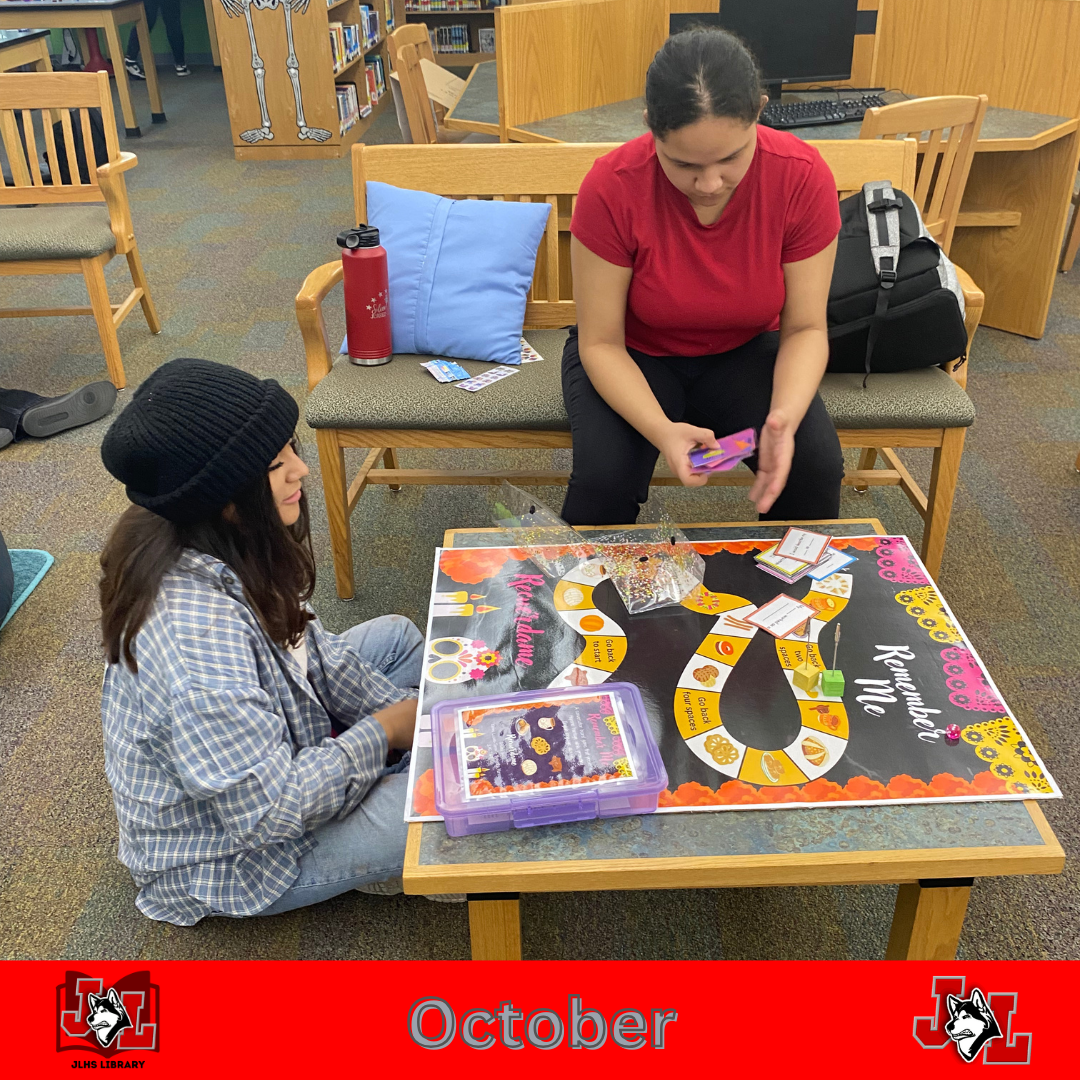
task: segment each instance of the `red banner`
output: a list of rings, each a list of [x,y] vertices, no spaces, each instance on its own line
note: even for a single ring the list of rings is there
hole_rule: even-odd
[[[1063,963],[962,963],[536,962],[532,963],[110,962],[6,962],[0,1004],[6,1036],[2,1071],[5,1076],[72,1076],[72,1069],[161,1078],[321,1076],[333,1069],[360,1076],[391,1068],[394,1075],[474,1076],[479,1069],[512,1067],[514,1077],[552,1077],[551,1069],[612,1066],[657,1074],[726,1075],[737,1068],[752,1076],[808,1080],[859,1075],[922,1078],[979,1074],[986,1065],[1005,1065],[1028,1076],[1074,1076],[1078,1058],[1069,1001],[1076,1002],[1076,966]]]

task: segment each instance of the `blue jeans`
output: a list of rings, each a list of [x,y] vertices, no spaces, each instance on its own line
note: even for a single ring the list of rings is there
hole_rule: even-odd
[[[404,821],[409,755],[394,766],[387,767],[356,809],[346,819],[329,821],[311,831],[318,845],[299,859],[299,875],[289,889],[259,915],[272,915],[317,903],[363,885],[402,875],[407,829]],[[423,656],[423,637],[412,622],[401,615],[386,615],[356,626],[342,635],[361,657],[403,690],[419,686]]]

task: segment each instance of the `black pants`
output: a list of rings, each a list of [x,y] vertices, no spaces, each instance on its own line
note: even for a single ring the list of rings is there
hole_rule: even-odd
[[[185,64],[185,42],[181,22],[180,0],[143,0],[148,29],[153,29],[159,10],[164,23],[169,44],[176,65]],[[140,46],[137,35],[137,28],[133,27],[129,35],[126,57],[132,60],[138,59],[140,55]],[[152,63],[154,58],[150,58],[147,63]]]
[[[563,353],[562,385],[573,438],[573,469],[561,516],[570,524],[626,524],[635,522],[641,505],[648,497],[649,483],[659,451],[598,395],[579,359],[576,328],[572,329]],[[769,412],[779,333],[766,333],[727,353],[693,358],[658,358],[628,349],[646,379],[668,419],[711,429],[719,438],[752,426],[759,434]],[[844,464],[836,431],[819,396],[815,396],[795,436],[794,456],[787,485],[763,520],[807,520],[837,517]],[[746,460],[756,472],[757,456]]]

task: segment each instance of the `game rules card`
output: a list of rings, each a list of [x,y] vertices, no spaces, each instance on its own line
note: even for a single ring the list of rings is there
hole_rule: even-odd
[[[626,748],[625,727],[619,703],[613,695],[593,693],[561,698],[557,700],[478,707],[463,706],[456,711],[459,752],[470,781],[465,798],[481,798],[502,793],[569,784],[600,784],[635,776],[633,765]]]
[[[794,527],[789,529],[774,551],[774,555],[812,564],[817,563],[831,543],[829,536]]]
[[[746,616],[745,621],[764,630],[778,638],[782,638],[788,636],[809,619],[816,615],[816,609],[789,596],[780,594],[771,601]]]

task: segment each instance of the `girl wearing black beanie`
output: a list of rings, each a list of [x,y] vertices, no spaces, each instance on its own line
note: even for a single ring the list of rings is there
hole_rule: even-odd
[[[124,483],[132,505],[121,515],[102,552],[100,594],[107,666],[102,703],[106,769],[119,822],[119,854],[140,889],[135,903],[148,917],[188,926],[208,915],[242,916],[278,913],[348,891],[397,892],[405,848],[404,806],[408,755],[390,767],[387,755],[411,747],[423,638],[407,618],[386,615],[337,636],[326,631],[307,605],[316,580],[303,479],[309,471],[296,451],[297,404],[278,384],[208,360],[178,359],[161,366],[141,386],[105,436],[101,455],[107,470]]]

